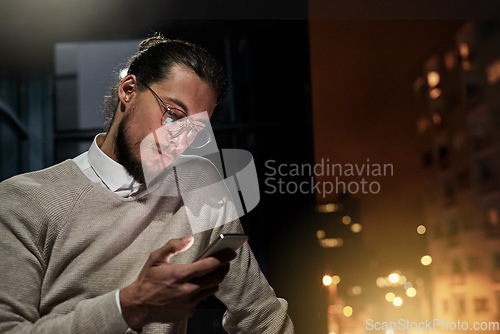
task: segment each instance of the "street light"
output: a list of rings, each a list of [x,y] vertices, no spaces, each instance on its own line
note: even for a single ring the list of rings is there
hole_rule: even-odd
[[[324,286],[329,286],[331,285],[333,281],[332,277],[328,275],[324,275],[322,281]]]

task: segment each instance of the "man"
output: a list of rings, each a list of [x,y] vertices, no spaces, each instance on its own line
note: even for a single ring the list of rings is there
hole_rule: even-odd
[[[237,252],[225,251],[198,261],[194,261],[203,249],[221,233],[241,233],[243,229],[235,217],[229,196],[206,194],[205,201],[195,208],[186,205],[186,199],[179,195],[180,188],[203,189],[204,185],[217,183],[220,176],[212,164],[205,159],[180,156],[207,124],[203,120],[211,115],[224,90],[224,80],[219,66],[206,51],[190,43],[166,40],[158,36],[143,41],[137,54],[131,59],[127,74],[113,92],[111,99],[112,120],[108,133],[96,137],[88,152],[47,169],[14,177],[0,184],[0,332],[5,333],[120,333],[139,331],[146,333],[185,333],[187,319],[201,300],[214,294],[227,306],[222,325],[230,333],[293,333],[293,326],[287,314],[287,302],[276,297],[259,268],[247,244]],[[189,221],[189,215],[197,215],[210,222],[210,228],[196,234]],[[160,176],[160,191],[152,186]]]

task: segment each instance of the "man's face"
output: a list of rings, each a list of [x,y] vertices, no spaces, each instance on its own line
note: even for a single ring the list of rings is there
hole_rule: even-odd
[[[115,145],[115,152],[117,159],[138,182],[145,183],[144,173],[157,173],[167,166],[172,164],[187,147],[183,137],[173,139],[171,133],[162,128],[161,121],[165,109],[160,101],[147,88],[134,94],[127,108],[126,113],[119,125]],[[177,65],[172,68],[169,79],[149,86],[170,108],[182,110],[194,122],[207,112],[210,117],[216,105],[216,95],[210,86],[199,78],[193,71]]]

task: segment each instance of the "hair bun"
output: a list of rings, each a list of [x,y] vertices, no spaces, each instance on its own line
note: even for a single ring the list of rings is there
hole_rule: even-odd
[[[146,50],[150,47],[155,45],[158,44],[167,42],[167,39],[165,38],[160,34],[155,34],[155,35],[144,40],[140,42],[139,47],[139,51],[141,52]]]

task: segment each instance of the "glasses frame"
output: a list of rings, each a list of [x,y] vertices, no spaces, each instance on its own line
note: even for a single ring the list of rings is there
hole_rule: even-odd
[[[187,114],[182,110],[178,108],[173,108],[166,104],[154,90],[147,84],[143,81],[138,79],[138,81],[148,89],[158,100],[164,108],[165,110],[162,115],[161,122],[161,126],[168,132],[172,134],[172,138],[176,138],[183,134],[186,130],[189,137],[191,131],[196,130],[199,134],[203,129],[199,129],[198,126],[189,119]],[[185,123],[189,125],[189,130],[187,130],[183,127],[177,133],[173,133],[165,126],[169,123],[163,121],[166,113],[170,119],[174,115],[177,119],[177,114],[171,110],[177,110],[184,116],[174,121],[180,121],[185,118]],[[194,146],[193,148],[201,148],[205,146],[211,142],[211,135],[207,134],[208,137],[207,142],[202,145],[198,146]],[[191,144],[187,145],[191,147]]]

